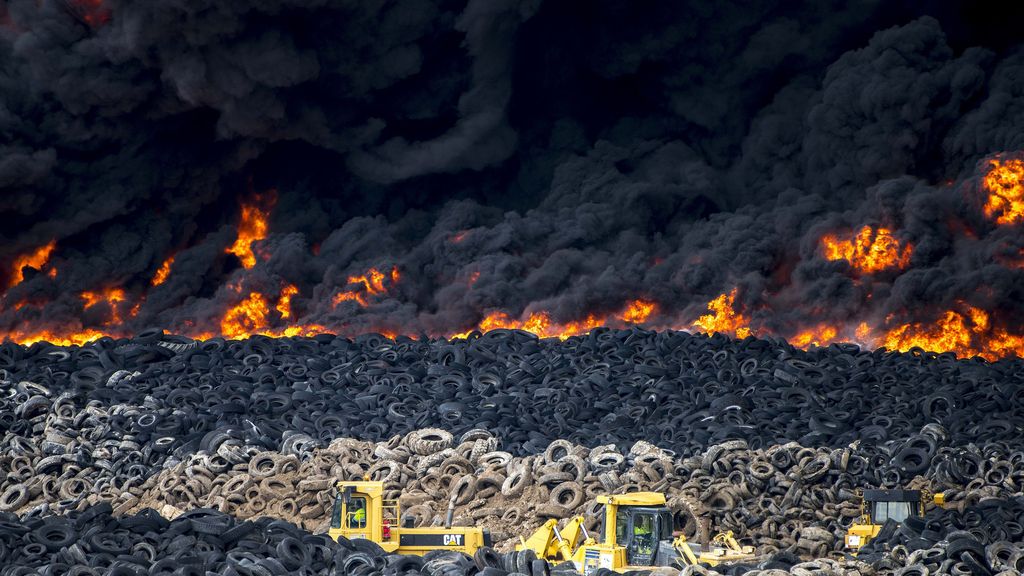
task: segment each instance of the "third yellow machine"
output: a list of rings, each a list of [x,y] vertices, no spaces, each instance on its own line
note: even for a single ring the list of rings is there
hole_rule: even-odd
[[[944,494],[918,490],[869,490],[863,490],[861,502],[861,515],[849,528],[845,538],[846,548],[855,553],[877,535],[888,520],[901,523],[910,517],[919,517],[924,515],[926,505],[929,501],[938,506],[943,506],[945,502]]]

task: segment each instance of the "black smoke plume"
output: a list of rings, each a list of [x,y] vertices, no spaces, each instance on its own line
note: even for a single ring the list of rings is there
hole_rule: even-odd
[[[544,310],[558,323],[616,315],[628,301],[642,297],[658,304],[650,327],[689,326],[712,299],[737,287],[737,302],[757,332],[787,336],[823,322],[844,326],[929,322],[957,306],[977,306],[1012,333],[1024,322],[1023,226],[995,224],[985,213],[982,180],[992,158],[1011,158],[1024,147],[1024,55],[1019,14],[966,2],[925,8],[910,2],[708,3],[508,0],[351,2],[336,0],[185,1],[99,0],[6,0],[0,7],[0,285],[10,285],[16,258],[56,239],[56,249],[43,270],[24,268],[24,281],[7,289],[0,315],[0,335],[43,329],[127,333],[154,326],[189,333],[218,333],[224,312],[253,290],[273,304],[285,284],[298,287],[290,320],[269,316],[271,326],[306,322],[348,333],[376,330],[437,336],[467,330],[496,310],[515,317]],[[847,263],[822,257],[822,234],[855,232],[864,226],[886,227],[915,248],[908,268],[877,274],[855,274]],[[269,189],[277,192],[266,239],[253,245],[258,263],[249,270],[225,250],[235,239],[242,202]],[[339,292],[364,289],[348,278],[395,267],[402,276],[382,294],[334,303]],[[108,305],[86,307],[81,293],[113,287],[127,294],[115,325]],[[150,285],[161,263],[175,255],[165,283]]]

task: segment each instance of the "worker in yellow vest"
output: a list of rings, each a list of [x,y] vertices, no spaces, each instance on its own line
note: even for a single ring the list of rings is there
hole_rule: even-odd
[[[653,519],[649,516],[639,516],[634,524],[634,539],[638,545],[638,550],[642,553],[652,553]]]
[[[361,498],[355,499],[357,508],[350,515],[350,528],[361,528],[365,527],[366,519],[366,513],[365,500]]]

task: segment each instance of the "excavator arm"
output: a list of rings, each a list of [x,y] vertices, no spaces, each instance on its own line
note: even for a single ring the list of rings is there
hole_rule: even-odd
[[[560,531],[557,527],[557,519],[549,519],[527,539],[520,538],[520,544],[515,547],[519,550],[529,549],[534,551],[539,558],[554,562],[572,561],[582,534],[585,540],[590,538],[586,531],[583,516],[576,516],[569,519],[566,524]]]

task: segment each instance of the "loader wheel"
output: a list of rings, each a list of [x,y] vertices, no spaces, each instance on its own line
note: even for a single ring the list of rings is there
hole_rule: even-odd
[[[571,561],[566,561],[558,564],[549,570],[549,574],[578,574],[575,564]]]
[[[533,576],[550,576],[549,567],[548,563],[545,560],[539,559],[535,560],[531,563],[531,567],[530,574]]]

